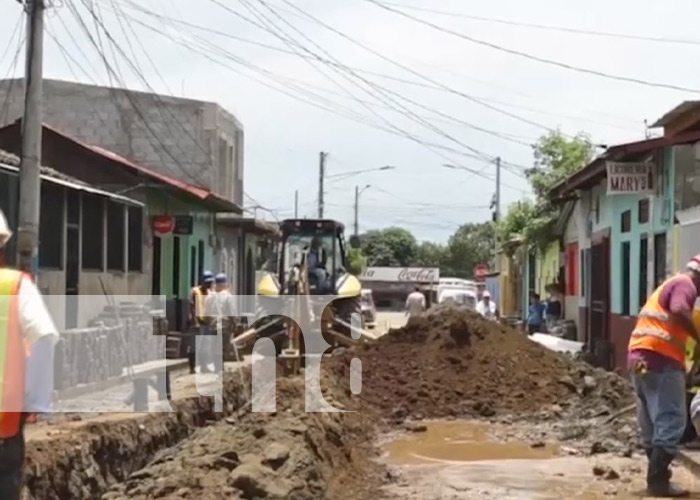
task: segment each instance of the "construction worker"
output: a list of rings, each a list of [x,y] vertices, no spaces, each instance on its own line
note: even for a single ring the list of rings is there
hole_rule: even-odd
[[[53,389],[54,345],[58,338],[58,333],[36,286],[30,276],[3,266],[0,271],[0,352],[3,357],[0,373],[0,400],[3,406],[0,411],[0,497],[4,500],[19,500],[22,482],[22,469],[25,455],[24,424],[32,414],[51,412]],[[4,215],[0,210],[0,252],[3,258],[7,242],[12,235]]]
[[[700,254],[689,261],[684,271],[661,284],[648,299],[640,313],[630,339],[628,350],[628,366],[637,400],[638,418],[643,446],[649,461],[647,473],[647,492],[650,496],[666,498],[686,497],[690,493],[670,483],[670,465],[678,451],[681,439],[685,431],[687,416],[686,389],[686,351],[688,335],[698,342],[698,332],[693,321],[693,309],[700,292]],[[697,347],[692,357],[697,359]]]
[[[313,236],[308,255],[308,271],[315,277],[317,289],[321,292],[324,292],[327,287],[327,279],[328,275],[326,267],[327,259],[327,253],[319,236]]]
[[[422,313],[426,308],[426,300],[424,294],[420,291],[420,287],[416,286],[414,291],[409,294],[406,300],[406,315],[410,317],[418,315]]]
[[[206,312],[208,319],[208,333],[211,335],[218,335],[221,331],[223,343],[230,341],[233,333],[233,322],[235,314],[234,298],[229,290],[227,275],[223,273],[219,273],[214,278],[214,288],[208,295],[205,302]],[[217,373],[221,373],[223,369],[223,362],[222,353],[217,353],[213,347],[208,353],[213,357]]]
[[[209,293],[214,282],[214,274],[210,271],[205,271],[202,275],[201,282],[190,291],[190,325],[195,331],[196,336],[206,334],[206,326],[207,322],[205,314],[205,301],[206,297]],[[196,349],[198,342],[194,339],[190,339],[188,346],[188,360],[190,373],[195,373],[196,369]],[[202,366],[203,371],[207,370],[206,366]]]

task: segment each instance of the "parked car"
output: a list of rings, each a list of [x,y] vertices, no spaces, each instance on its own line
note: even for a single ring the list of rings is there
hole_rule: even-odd
[[[372,291],[369,289],[363,289],[361,293],[361,308],[363,319],[364,327],[371,329],[375,328],[377,320],[377,314],[376,309],[373,298]]]

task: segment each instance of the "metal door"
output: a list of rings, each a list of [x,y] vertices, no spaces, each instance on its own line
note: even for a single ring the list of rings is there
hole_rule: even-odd
[[[610,299],[609,295],[610,281],[610,257],[609,240],[607,237],[592,246],[591,251],[591,276],[590,287],[591,293],[588,326],[588,343],[596,357],[599,365],[608,369],[612,369],[612,351],[609,334],[609,311]]]
[[[66,295],[65,324],[65,328],[76,328],[78,325],[78,304],[79,288],[80,266],[80,243],[81,233],[80,229],[81,217],[81,209],[80,196],[78,192],[71,190],[67,190],[67,211],[66,250],[65,295]]]

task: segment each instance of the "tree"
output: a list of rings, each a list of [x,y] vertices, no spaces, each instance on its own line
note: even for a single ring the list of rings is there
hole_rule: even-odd
[[[417,248],[414,260],[414,265],[418,267],[442,267],[445,263],[448,255],[447,248],[443,245],[431,242],[422,242]]]
[[[374,230],[366,233],[360,237],[362,253],[367,256],[369,266],[410,266],[414,260],[418,246],[415,238],[411,232],[401,228],[392,227],[380,231]]]
[[[361,250],[357,248],[350,248],[347,255],[348,267],[348,272],[353,275],[357,276],[361,275],[367,266],[367,258],[363,254]]]
[[[483,223],[467,223],[458,228],[454,235],[450,237],[447,247],[447,256],[443,272],[463,278],[473,278],[473,270],[477,264],[488,264],[492,259],[493,247],[495,239],[495,232],[494,225],[490,222]]]
[[[559,131],[553,131],[541,137],[534,146],[534,167],[526,173],[535,194],[535,201],[525,200],[510,206],[506,215],[499,224],[498,232],[501,239],[506,240],[518,235],[528,243],[542,248],[551,241],[551,230],[558,214],[557,208],[553,206],[549,198],[549,191],[556,183],[582,168],[594,158],[595,148],[587,134],[580,133],[570,139]]]
[[[582,168],[591,161],[595,153],[595,148],[592,143],[589,136],[581,132],[569,139],[559,131],[553,131],[541,137],[533,147],[535,163],[534,168],[528,172],[528,177],[539,203],[548,199],[548,193],[552,186],[562,179]]]

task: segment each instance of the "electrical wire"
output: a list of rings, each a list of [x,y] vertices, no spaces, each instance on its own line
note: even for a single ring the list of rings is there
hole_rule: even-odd
[[[589,30],[560,26],[531,23],[460,13],[415,6],[384,0],[381,3],[404,9],[436,14],[450,17],[468,19],[477,21],[543,30],[590,36],[614,38],[659,43],[690,45],[700,46],[700,40],[678,38],[646,36],[605,31]]]
[[[287,94],[294,98],[328,111],[338,114],[337,109],[330,109],[326,106],[319,106],[318,103],[311,102],[306,99],[300,98],[282,89],[270,85],[266,82],[260,80],[253,77],[253,79],[277,91]],[[235,58],[232,54],[224,54],[225,57],[229,58],[233,58],[235,62],[244,64],[247,67],[251,67],[269,77],[273,76],[268,71],[258,68],[253,65],[247,64],[239,58]],[[213,61],[226,67],[228,66],[215,59],[209,54],[202,54],[189,44],[185,46],[189,49],[199,53],[205,57]],[[172,37],[151,26],[140,23],[147,28],[152,30],[172,41]],[[387,131],[386,127],[383,127],[374,123],[369,123],[370,126]],[[349,118],[367,125],[367,121],[362,119],[358,120],[356,116],[352,116]],[[403,134],[398,133],[394,130],[388,130],[388,131],[397,135],[403,136]],[[446,150],[450,148],[442,146],[436,146]],[[442,156],[450,161],[453,161],[445,156]],[[244,75],[242,76],[250,77],[250,75]],[[427,141],[420,141],[424,143]],[[211,48],[216,49],[216,47]]]
[[[0,60],[4,59],[16,35],[17,35],[17,47],[8,67],[8,70],[5,76],[5,81],[9,82],[5,91],[5,96],[3,100],[2,106],[0,106],[0,124],[6,123],[9,119],[9,106],[16,80],[14,77],[16,72],[20,54],[26,40],[24,33],[24,27],[22,22],[22,14],[20,14],[18,21],[8,41],[5,52]]]
[[[293,8],[309,19],[355,45],[360,47],[379,58],[399,68],[452,94],[456,95],[476,104],[514,119],[546,131],[551,132],[555,130],[545,125],[523,117],[487,103],[471,95],[453,88],[429,77],[377,51],[321,20],[292,3],[288,0],[281,0],[286,4]]]
[[[638,78],[617,75],[587,68],[577,66],[567,63],[546,58],[524,52],[473,37],[436,24],[432,22],[417,17],[376,0],[364,0],[380,8],[423,25],[428,26],[436,30],[494,50],[552,66],[558,67],[569,70],[613,80],[637,84],[652,87],[661,88],[694,93],[700,93],[700,90],[671,84],[649,81]]]
[[[282,53],[294,55],[311,60],[317,59],[304,54],[300,54],[292,50],[236,35],[171,17],[148,10],[137,4],[128,4],[132,9],[159,20],[164,20],[204,32],[251,45]],[[474,96],[483,101],[551,116],[587,121],[591,123],[600,124],[629,131],[636,130],[631,128],[580,116],[560,113],[549,110],[540,109],[489,98]],[[439,86],[386,74],[379,72],[342,64],[341,67],[346,67],[356,72],[405,84],[442,92],[449,92],[444,88]],[[491,82],[487,82],[462,75],[453,71],[449,73],[481,83],[490,87],[496,86],[514,94],[520,94],[519,91]],[[587,111],[587,112],[631,123],[635,121],[625,118],[617,117],[608,113],[600,111]],[[325,64],[334,65],[333,61],[325,60]],[[334,92],[327,89],[322,90],[328,92]],[[296,13],[294,14],[299,17],[304,17]],[[255,25],[262,29],[260,25]]]

